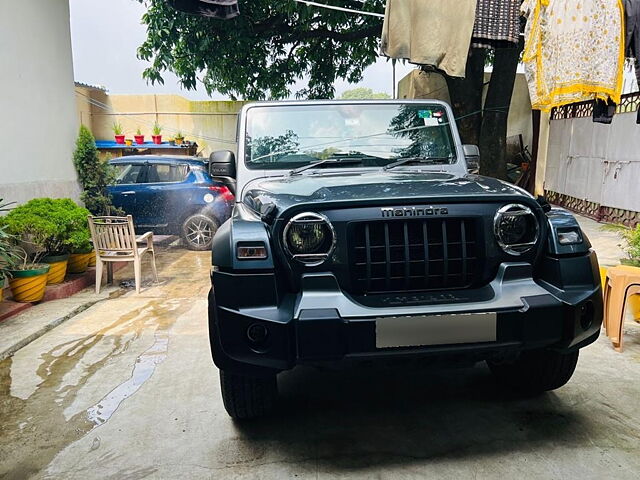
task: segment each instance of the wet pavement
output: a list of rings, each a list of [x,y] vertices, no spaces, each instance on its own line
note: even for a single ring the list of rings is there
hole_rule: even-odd
[[[280,375],[281,402],[274,415],[257,422],[234,424],[223,410],[216,369],[211,362],[206,326],[206,294],[208,290],[209,254],[175,249],[161,250],[158,286],[147,281],[140,296],[133,291],[98,303],[50,331],[0,363],[0,478],[127,479],[150,478],[523,478],[638,478],[640,471],[640,324],[627,323],[624,354],[614,352],[605,336],[584,351],[572,381],[560,390],[534,398],[520,398],[498,387],[485,367],[450,370],[363,368],[341,372],[303,368]],[[117,280],[126,280],[132,275],[128,268],[117,273]],[[143,274],[150,279],[150,269],[143,266]]]

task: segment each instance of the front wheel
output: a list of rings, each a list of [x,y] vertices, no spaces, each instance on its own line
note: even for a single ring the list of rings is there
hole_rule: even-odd
[[[202,214],[194,214],[185,219],[182,226],[182,237],[188,248],[192,250],[203,251],[211,249],[212,241],[215,234],[219,226],[217,220]]]
[[[228,414],[235,419],[249,419],[262,416],[268,412],[273,406],[277,397],[277,386],[276,375],[265,377],[251,377],[220,371],[220,378],[221,388],[224,406]]]
[[[564,354],[549,350],[533,350],[522,352],[516,361],[505,363],[487,361],[489,368],[501,383],[520,391],[531,394],[541,393],[559,388],[566,384],[573,375],[578,361],[579,351]]]

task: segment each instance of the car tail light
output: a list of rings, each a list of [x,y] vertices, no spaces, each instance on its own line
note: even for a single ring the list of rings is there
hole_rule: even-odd
[[[209,186],[208,189],[215,194],[216,194],[220,196],[225,200],[233,200],[234,196],[227,186],[221,185],[223,186]]]

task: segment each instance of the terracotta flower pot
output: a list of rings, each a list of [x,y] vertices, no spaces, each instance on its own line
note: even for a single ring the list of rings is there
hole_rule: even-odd
[[[125,139],[125,144],[128,146],[132,146],[133,144],[133,140],[131,139]]]
[[[158,145],[162,143],[162,135],[152,135],[152,140],[154,144],[158,144]]]
[[[59,284],[63,282],[67,271],[67,267],[69,256],[69,254],[63,254],[65,255],[50,256],[46,256],[42,258],[41,262],[44,263],[49,264],[50,268],[47,277],[47,285],[54,285]]]
[[[91,252],[87,253],[72,253],[69,258],[68,265],[67,269],[68,273],[75,274],[83,273],[87,271],[89,261],[93,255],[95,258],[95,254]]]
[[[136,144],[143,144],[145,143],[144,136],[145,135],[134,135],[134,137]]]
[[[44,297],[49,269],[49,264],[40,264],[29,270],[17,270],[11,271],[12,277],[10,281],[10,285],[12,292],[14,301],[24,303],[38,302]]]
[[[115,135],[115,142],[118,144],[124,144],[125,142],[125,135]]]
[[[181,145],[183,143],[184,139],[183,137],[176,137],[175,140],[175,144],[177,145]]]
[[[95,267],[96,265],[96,253],[94,249],[91,253],[91,256],[88,263],[88,267]]]

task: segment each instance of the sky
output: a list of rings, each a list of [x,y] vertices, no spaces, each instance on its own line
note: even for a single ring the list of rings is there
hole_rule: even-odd
[[[193,100],[221,99],[226,98],[219,94],[214,94],[210,98],[202,87],[195,91],[182,90],[175,76],[169,72],[163,73],[165,85],[149,85],[142,77],[142,73],[148,63],[137,59],[136,50],[146,37],[145,26],[141,24],[141,17],[145,9],[137,0],[70,0],[71,31],[75,80],[84,83],[104,86],[112,94],[179,94]],[[354,86],[340,80],[335,84],[337,97],[345,90],[356,87],[368,87],[377,92],[392,93],[392,63],[381,57],[377,63],[369,67],[365,72],[363,81]],[[396,67],[397,82],[414,67],[408,64],[404,65],[398,63]],[[301,83],[292,87],[292,91],[302,88],[305,84]]]

